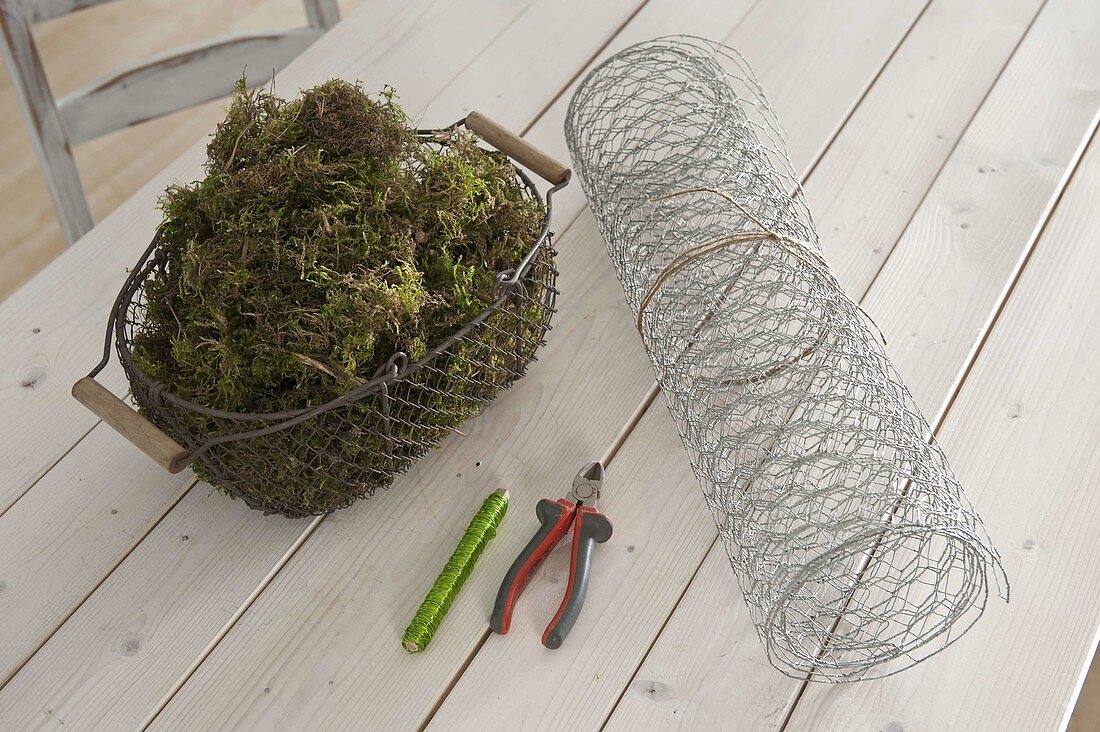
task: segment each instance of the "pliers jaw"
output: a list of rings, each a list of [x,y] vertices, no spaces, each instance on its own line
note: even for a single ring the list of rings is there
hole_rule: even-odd
[[[604,466],[599,462],[590,462],[582,468],[573,481],[571,492],[571,496],[576,503],[582,503],[595,506],[600,495],[604,474]]]
[[[570,495],[571,499],[541,499],[536,508],[540,528],[511,566],[500,587],[489,627],[500,635],[508,632],[515,602],[534,572],[572,527],[573,533],[569,580],[561,605],[542,637],[543,645],[549,648],[559,647],[579,615],[587,589],[591,560],[595,544],[606,542],[612,535],[611,522],[594,506],[600,493],[604,470],[600,463],[594,462],[585,466],[575,477]]]

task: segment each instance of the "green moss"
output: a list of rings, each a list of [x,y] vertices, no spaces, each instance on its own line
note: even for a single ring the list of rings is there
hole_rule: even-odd
[[[288,102],[264,91],[246,91],[243,80],[209,144],[205,178],[191,185],[170,187],[162,199],[164,272],[146,283],[146,312],[133,339],[137,366],[181,398],[215,409],[246,413],[287,411],[324,404],[367,380],[398,350],[416,360],[490,304],[496,273],[514,267],[534,242],[543,221],[544,210],[526,195],[505,157],[482,150],[466,132],[453,131],[442,148],[421,144],[390,88],[371,98],[357,85],[333,79]],[[268,475],[247,490],[286,492],[257,498],[263,505],[299,504],[311,513],[347,503],[347,492],[370,492],[351,478],[345,486],[321,449],[305,460],[289,434],[267,440],[262,449],[285,456],[286,470],[328,471],[304,486],[286,488],[290,475]],[[363,450],[385,453],[385,447],[352,433],[337,435],[337,460],[363,471]],[[444,367],[466,377],[485,359],[491,372],[507,368],[488,354],[455,353]],[[437,427],[444,435],[473,410],[463,399],[463,407],[441,407]],[[359,404],[351,417],[372,420],[378,405]],[[481,373],[475,381],[499,385],[498,373]],[[232,468],[245,473],[246,462]]]

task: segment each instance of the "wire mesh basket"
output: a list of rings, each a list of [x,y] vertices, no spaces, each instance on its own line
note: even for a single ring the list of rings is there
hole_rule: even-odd
[[[72,388],[74,396],[169,471],[178,472],[190,464],[197,475],[258,510],[295,517],[331,512],[382,488],[524,374],[549,330],[558,292],[550,226],[553,194],[569,183],[570,171],[476,111],[458,122],[509,157],[524,191],[545,209],[542,230],[516,267],[497,273],[490,305],[415,362],[402,352],[394,353],[367,382],[326,403],[305,409],[268,413],[223,412],[184,400],[139,369],[130,348],[145,311],[145,288],[165,272],[168,257],[160,247],[159,231],[127,278],[111,310],[101,362]],[[140,414],[93,379],[110,360],[112,341]],[[518,162],[552,183],[544,199]],[[422,144],[439,145],[447,130],[419,130]]]

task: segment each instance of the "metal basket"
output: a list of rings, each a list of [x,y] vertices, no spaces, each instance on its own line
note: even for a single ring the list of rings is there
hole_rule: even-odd
[[[516,165],[516,175],[528,194],[545,207],[545,220],[537,240],[518,264],[496,276],[492,304],[414,363],[400,351],[379,368],[371,380],[320,406],[276,413],[236,413],[212,409],[183,400],[137,368],[130,346],[145,309],[145,286],[163,272],[167,264],[158,233],[127,278],[111,311],[101,362],[72,388],[74,396],[169,471],[177,472],[189,465],[204,479],[256,509],[296,517],[330,512],[385,486],[523,374],[548,332],[558,293],[550,227],[553,194],[569,183],[570,171],[481,114],[473,112],[459,122],[483,140],[553,184],[543,199],[529,177]],[[140,414],[93,379],[109,362],[112,339]],[[423,144],[440,144],[440,129],[418,131]]]

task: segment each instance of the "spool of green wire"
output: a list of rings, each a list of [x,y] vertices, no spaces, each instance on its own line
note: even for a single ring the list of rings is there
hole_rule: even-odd
[[[499,490],[489,495],[471,521],[453,553],[417,611],[402,637],[402,646],[408,653],[416,653],[425,649],[488,543],[495,535],[498,526],[507,510],[508,494],[506,490]]]

